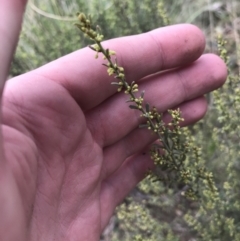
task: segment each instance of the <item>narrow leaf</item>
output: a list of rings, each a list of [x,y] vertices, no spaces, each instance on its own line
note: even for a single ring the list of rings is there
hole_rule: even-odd
[[[150,109],[150,107],[148,103],[147,102],[145,108],[146,106],[146,112],[149,113]]]
[[[168,139],[168,129],[165,129],[164,134],[163,133],[164,141],[166,141],[167,142],[168,141],[167,139]],[[168,143],[167,143],[168,144]]]
[[[90,45],[88,47],[94,51],[96,51],[96,49]]]
[[[131,105],[128,107],[132,109],[137,109],[138,111],[139,108],[137,106]]]
[[[173,140],[172,142],[171,137],[170,139],[168,135],[167,140],[168,144],[170,149],[172,150],[173,146]]]
[[[152,146],[158,149],[159,148],[164,149],[166,148],[162,145],[156,144],[157,143],[153,144],[152,145]]]
[[[76,23],[73,24],[80,29],[82,31],[81,29],[82,27],[80,24]]]
[[[148,128],[149,125],[147,124],[141,124],[140,123],[139,128]]]

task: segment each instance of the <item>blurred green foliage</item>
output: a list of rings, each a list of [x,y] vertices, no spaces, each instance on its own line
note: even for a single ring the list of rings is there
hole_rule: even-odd
[[[130,1],[122,0],[104,1],[94,0],[90,1],[74,0],[59,1],[53,0],[49,1],[44,0],[40,1],[30,1],[26,12],[24,24],[16,54],[13,63],[10,75],[15,76],[40,66],[50,61],[60,57],[85,46],[90,43],[87,39],[81,37],[79,31],[72,26],[76,19],[74,14],[80,11],[88,12],[101,27],[106,39],[149,31],[150,30],[163,25],[163,21],[158,15],[158,0]]]
[[[31,0],[28,5],[23,26],[23,28],[18,46],[11,70],[11,75],[15,76],[38,67],[50,61],[60,57],[85,46],[90,43],[87,39],[82,37],[77,29],[72,26],[75,21],[75,12],[82,11],[91,14],[92,18],[100,25],[106,39],[127,35],[142,33],[164,25],[169,22],[163,14],[162,10],[166,11],[171,18],[173,23],[186,22],[193,18],[193,13],[200,9],[204,10],[205,3],[198,1],[194,2],[187,0],[183,5],[181,1],[151,0],[124,0],[120,1],[116,0],[91,0],[87,1],[79,0],[43,0],[39,1],[35,0]]]
[[[31,70],[89,44],[88,40],[81,36],[77,29],[72,25],[75,21],[75,12],[81,11],[91,13],[93,20],[100,25],[106,39],[127,35],[140,33],[172,23],[188,22],[196,24],[205,32],[207,41],[206,51],[217,53],[229,64],[229,77],[224,87],[207,96],[209,103],[209,111],[205,118],[188,130],[194,144],[202,148],[201,155],[202,164],[212,171],[218,191],[218,197],[212,197],[206,192],[202,203],[187,200],[180,194],[184,187],[179,186],[179,192],[174,192],[159,182],[155,183],[148,179],[144,180],[129,196],[119,208],[102,236],[102,240],[140,240],[188,241],[192,240],[205,241],[224,241],[229,240],[240,241],[240,145],[240,124],[239,120],[240,112],[240,93],[239,70],[240,57],[239,52],[239,28],[240,5],[238,1],[188,0],[93,0],[86,1],[77,0],[31,0],[26,11],[24,24],[16,54],[11,69],[11,75],[15,76]],[[222,38],[218,39],[218,35],[222,35],[227,40],[225,44]]]

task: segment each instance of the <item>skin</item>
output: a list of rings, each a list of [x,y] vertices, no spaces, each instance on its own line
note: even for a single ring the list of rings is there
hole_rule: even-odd
[[[153,168],[153,164],[148,155],[141,155],[156,138],[148,130],[137,129],[142,120],[137,111],[130,110],[125,102],[127,98],[123,93],[117,93],[115,87],[110,85],[112,78],[107,75],[106,70],[101,64],[102,60],[95,60],[93,52],[87,48],[82,49],[48,64],[38,69],[12,79],[5,83],[10,63],[17,41],[26,0],[0,0],[0,45],[1,66],[0,64],[1,108],[0,166],[0,241],[18,240],[81,240],[98,241],[101,233],[108,222],[116,207],[144,176],[148,168]],[[219,87],[224,83],[227,73],[226,67],[219,57],[210,54],[202,55],[205,44],[204,36],[200,30],[194,26],[183,24],[154,30],[149,33],[106,41],[103,45],[117,52],[119,65],[125,67],[127,79],[138,82],[140,90],[146,90],[146,100],[163,112],[170,108],[180,107],[185,120],[183,125],[192,124],[203,117],[207,109],[207,104],[203,95]]]

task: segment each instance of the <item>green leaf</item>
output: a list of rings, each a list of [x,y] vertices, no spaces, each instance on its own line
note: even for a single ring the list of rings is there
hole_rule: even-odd
[[[150,109],[150,106],[147,102],[145,108],[146,108],[146,112],[149,113]]]
[[[94,51],[96,51],[96,49],[90,45],[88,47]]]
[[[162,145],[158,144],[154,143],[156,144],[152,144],[152,147],[156,147],[154,148],[158,149],[161,148],[159,149],[164,149],[166,148]]]
[[[83,26],[77,23],[74,23],[74,25],[82,31],[81,29],[82,27]]]
[[[147,124],[141,124],[140,123],[139,128],[148,128],[150,126]]]
[[[134,109],[140,110],[139,109],[137,106],[131,105],[130,104],[129,108]]]
[[[119,85],[119,83],[117,82],[111,82],[111,85]]]

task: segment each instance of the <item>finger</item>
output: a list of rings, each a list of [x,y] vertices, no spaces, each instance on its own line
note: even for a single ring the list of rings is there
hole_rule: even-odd
[[[145,148],[156,140],[158,136],[153,135],[151,131],[145,129],[141,129],[137,128],[130,133],[115,144],[108,147],[104,149],[103,175],[102,173],[103,179],[106,178],[116,171],[128,157],[140,152]],[[177,108],[180,108],[182,116],[184,120],[181,124],[181,126],[187,126],[196,122],[202,118],[205,114],[207,109],[207,100],[203,97],[201,97],[182,104]],[[170,115],[166,114],[162,117],[165,122],[169,122]]]
[[[140,154],[141,155],[136,155],[130,158],[122,165],[120,169],[102,183],[101,198],[101,209],[102,213],[104,213],[102,222],[102,227],[106,226],[115,209],[128,194],[145,176],[148,170],[153,168],[153,162],[148,155],[144,155]]]
[[[134,36],[125,37],[103,42],[104,47],[115,50],[116,51],[119,65],[125,68],[127,80],[132,81],[136,81],[148,75],[153,74],[159,71],[187,64],[197,59],[202,53],[204,49],[205,43],[204,37],[201,31],[193,25],[183,24],[162,28],[146,33]],[[83,109],[90,109],[97,105],[116,92],[116,88],[109,84],[113,81],[113,77],[109,77],[105,67],[101,65],[105,60],[94,60],[95,53],[87,47],[62,58],[47,65],[37,70],[35,73],[42,75],[58,82],[66,88],[77,101]]]
[[[2,92],[5,81],[7,78],[9,68],[11,61],[18,39],[19,32],[20,32],[23,15],[25,7],[27,0],[0,0],[0,34],[1,38],[0,45],[0,54],[1,58],[0,71],[0,90],[2,94]]]
[[[151,76],[142,81],[139,86],[139,90],[145,90],[145,101],[156,107],[159,112],[164,112],[168,109],[173,108],[184,102],[201,96],[221,86],[225,81],[227,73],[226,66],[220,58],[211,54],[204,55],[192,64],[186,67],[175,70],[162,73]],[[86,116],[88,126],[96,141],[102,146],[108,146],[116,142],[128,134],[140,124],[144,120],[140,116],[141,112],[129,108],[126,102],[128,97],[122,93],[114,96],[88,113]]]
[[[26,240],[26,218],[23,212],[22,202],[19,195],[17,188],[16,181],[8,167],[7,167],[3,153],[2,146],[0,146],[0,174],[1,178],[0,187],[0,211],[1,215],[0,222],[0,240]],[[7,78],[9,68],[13,53],[15,49],[18,38],[24,10],[27,0],[0,0],[0,55],[1,59],[0,64],[0,95],[1,97],[4,85]],[[0,135],[0,142],[2,145],[2,138]],[[9,232],[9,227],[11,227],[11,231]]]

